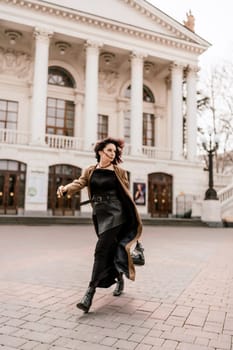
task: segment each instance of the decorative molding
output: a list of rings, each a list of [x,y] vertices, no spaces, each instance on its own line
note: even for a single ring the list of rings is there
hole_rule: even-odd
[[[21,78],[30,77],[32,60],[30,56],[26,53],[10,49],[5,49],[1,47],[0,48],[0,74],[5,74],[17,76],[19,78]]]
[[[111,71],[100,71],[99,74],[99,87],[104,89],[108,94],[112,94],[116,92],[116,85],[119,75],[117,72]]]
[[[138,51],[132,51],[130,55],[130,58],[131,60],[135,58],[136,59],[144,60],[142,59],[147,58],[148,55],[146,53]]]
[[[108,66],[112,65],[115,59],[115,54],[114,54],[110,52],[104,52],[100,54],[100,58],[101,60],[104,64],[104,65]]]
[[[60,56],[61,55],[65,55],[67,52],[71,47],[71,45],[70,44],[66,42],[58,41],[59,42],[55,42],[55,47],[58,48]]]
[[[117,112],[123,112],[127,110],[128,108],[128,101],[129,103],[128,99],[122,98],[118,98],[117,101]]]
[[[171,88],[171,74],[170,74],[164,79],[166,87],[169,91]]]
[[[53,35],[53,32],[45,29],[36,27],[34,31],[34,37],[38,40],[48,42]]]
[[[163,106],[161,105],[156,104],[154,107],[155,119],[160,119],[158,118],[162,119],[164,116],[165,108],[164,104]]]
[[[77,104],[84,105],[84,93],[79,91],[76,89],[75,88],[74,97],[75,95],[75,99],[74,103]]]
[[[173,72],[176,71],[183,71],[185,69],[186,65],[184,63],[178,62],[172,62],[169,66],[169,71]]]
[[[200,67],[197,65],[188,65],[186,70],[188,74],[189,73],[193,73],[196,74],[200,71]]]
[[[5,30],[5,32],[4,32],[7,37],[8,37],[9,41],[9,42],[11,45],[15,45],[18,39],[20,39],[22,37],[22,33],[18,31],[10,29],[9,30]]]
[[[144,71],[146,75],[147,75],[153,72],[154,70],[154,65],[155,67],[154,63],[153,63],[149,61],[145,61],[144,64]]]
[[[144,40],[156,42],[156,43],[167,46],[171,46],[179,49],[193,52],[197,54],[203,53],[207,47],[192,42],[190,38],[180,31],[176,29],[164,20],[156,16],[133,0],[121,0],[129,4],[141,13],[150,18],[158,24],[163,26],[167,30],[171,31],[171,36],[167,37],[164,35],[147,30],[134,29],[130,26],[124,24],[114,23],[102,18],[100,19],[87,14],[84,14],[76,10],[68,9],[67,10],[59,9],[53,5],[46,3],[33,2],[29,0],[2,0],[2,1],[11,5],[32,10],[37,12],[44,13],[57,17],[63,18],[77,22],[87,23],[86,24],[113,31],[121,32],[130,36],[138,37]]]
[[[103,43],[98,41],[91,40],[87,40],[84,45],[85,48],[89,48],[100,49],[103,45]]]

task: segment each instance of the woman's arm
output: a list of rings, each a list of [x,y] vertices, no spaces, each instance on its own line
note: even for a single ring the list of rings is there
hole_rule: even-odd
[[[60,197],[67,194],[72,195],[77,192],[84,188],[88,183],[89,173],[89,169],[86,169],[82,175],[77,179],[76,179],[72,182],[64,186],[62,184],[57,190],[57,196]]]

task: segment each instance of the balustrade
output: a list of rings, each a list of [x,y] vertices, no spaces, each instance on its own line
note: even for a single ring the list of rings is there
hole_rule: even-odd
[[[42,146],[51,148],[60,149],[75,150],[82,151],[84,148],[84,142],[83,138],[79,138],[75,137],[59,135],[45,134],[45,144]],[[5,129],[0,129],[0,143],[8,144],[23,145],[30,145],[30,133],[23,132],[15,130]],[[148,146],[142,146],[142,152],[140,152],[140,157],[151,159],[161,159],[169,160],[172,158],[172,154],[171,150],[165,148],[161,148]],[[131,149],[132,148],[130,144],[126,144],[124,148],[124,156],[131,156]]]
[[[29,144],[29,142],[30,134],[28,133],[15,130],[7,129],[0,129],[0,143],[9,144],[16,144],[25,145]]]

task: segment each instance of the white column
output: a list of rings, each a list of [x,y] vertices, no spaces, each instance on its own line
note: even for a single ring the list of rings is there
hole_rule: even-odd
[[[48,76],[49,43],[50,38],[53,34],[44,30],[36,28],[34,33],[35,37],[35,51],[34,72],[32,94],[31,122],[30,124],[31,130],[31,143],[37,145],[43,145],[45,142],[46,113],[47,96]]]
[[[188,67],[187,72],[187,107],[187,156],[190,161],[191,161],[195,160],[197,153],[197,102],[196,81],[197,77],[198,67]]]
[[[154,107],[155,125],[155,147],[160,148],[164,148],[165,146],[164,147],[165,139],[164,141],[165,136],[163,133],[162,127],[162,123],[163,109],[160,107],[155,105]]]
[[[95,42],[89,42],[89,40],[86,44],[86,62],[85,89],[84,126],[84,149],[88,150],[92,149],[97,139],[97,134],[98,112],[98,78],[99,56],[99,50],[100,44]]]
[[[117,121],[118,127],[118,135],[120,138],[124,138],[124,119],[126,107],[127,101],[126,99],[118,99],[117,104],[117,115],[118,123]]]
[[[84,98],[83,94],[77,91],[75,91],[75,102],[74,100],[75,106],[75,117],[74,132],[74,136],[81,139],[82,137],[83,139],[83,132],[82,134],[83,129],[82,110],[83,110]]]
[[[179,64],[173,63],[171,67],[171,90],[172,106],[171,110],[172,118],[172,156],[173,160],[178,160],[183,158],[183,107],[183,91],[182,87],[183,79],[183,66]]]
[[[131,56],[131,106],[130,129],[130,137],[131,151],[131,155],[137,155],[141,153],[143,140],[143,134],[142,136],[143,128],[143,59],[143,55],[139,53],[132,53]]]

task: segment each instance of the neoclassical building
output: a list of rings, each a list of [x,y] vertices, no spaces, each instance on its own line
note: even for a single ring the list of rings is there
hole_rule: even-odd
[[[91,211],[90,206],[80,207],[80,202],[88,197],[85,190],[72,198],[56,199],[56,189],[60,184],[64,184],[79,176],[84,168],[95,161],[93,147],[96,140],[108,136],[124,138],[126,142],[123,167],[128,171],[132,195],[140,184],[145,196],[138,204],[140,213],[157,217],[178,215],[180,210],[179,196],[187,197],[186,212],[195,198],[203,198],[207,180],[202,165],[196,156],[196,87],[199,56],[209,47],[209,43],[197,35],[187,23],[183,25],[144,0],[65,0],[40,1],[36,0],[0,0],[0,214],[37,215],[79,215]]]

